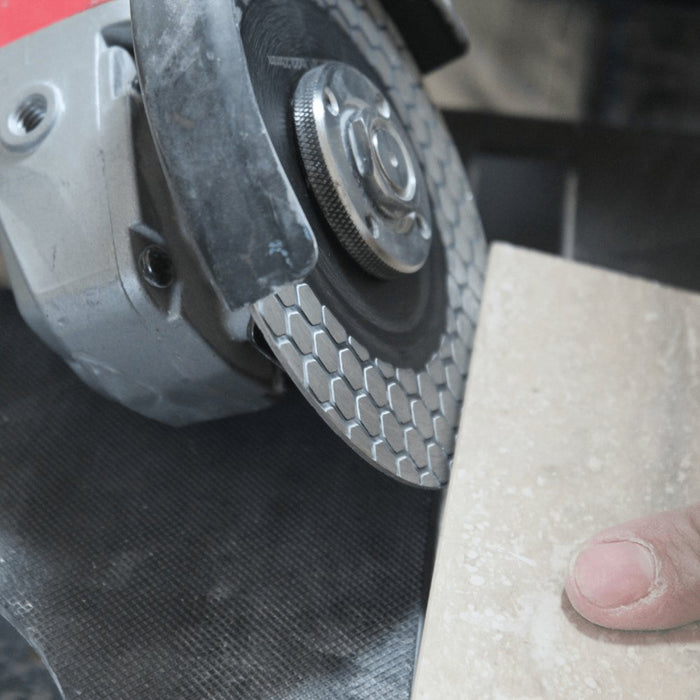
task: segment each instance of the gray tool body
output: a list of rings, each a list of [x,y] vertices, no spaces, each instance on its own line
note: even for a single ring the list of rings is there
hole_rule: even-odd
[[[477,315],[486,257],[481,226],[460,160],[440,117],[422,89],[419,65],[428,69],[463,50],[466,39],[447,2],[418,2],[423,20],[446,38],[423,46],[417,41],[415,21],[400,3],[353,0],[288,0],[132,2],[112,0],[0,47],[0,248],[18,307],[28,324],[90,387],[144,415],[175,426],[268,408],[284,393],[286,373],[328,424],[357,452],[388,475],[420,487],[438,488],[447,483]]]

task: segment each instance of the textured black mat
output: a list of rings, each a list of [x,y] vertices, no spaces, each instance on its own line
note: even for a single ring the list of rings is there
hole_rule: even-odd
[[[378,474],[343,445],[296,394],[268,412],[177,430],[143,419],[91,393],[26,328],[16,312],[10,293],[0,293],[0,610],[43,654],[68,698],[408,698],[432,552],[437,495],[408,489]]]

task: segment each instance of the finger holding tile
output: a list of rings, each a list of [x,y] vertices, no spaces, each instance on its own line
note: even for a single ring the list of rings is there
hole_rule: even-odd
[[[700,620],[700,503],[687,508],[656,514],[605,530],[587,542],[572,562],[566,585],[566,592],[574,608],[584,617],[596,624],[614,629],[633,630],[669,629]]]

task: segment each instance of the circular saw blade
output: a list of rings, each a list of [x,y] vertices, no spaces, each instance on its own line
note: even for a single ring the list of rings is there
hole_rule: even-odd
[[[355,450],[389,476],[426,488],[438,488],[447,484],[478,313],[486,259],[486,246],[479,218],[459,155],[441,119],[422,88],[418,74],[411,59],[377,3],[354,0],[309,0],[309,4],[327,13],[327,19],[350,38],[366,65],[370,65],[407,129],[426,178],[441,248],[433,257],[440,260],[441,279],[430,278],[430,284],[444,286],[427,315],[439,318],[440,324],[424,323],[431,352],[425,352],[426,338],[407,338],[423,351],[413,355],[409,346],[386,350],[358,329],[358,318],[351,319],[339,303],[336,308],[317,276],[311,275],[305,282],[289,285],[255,304],[251,313],[272,350],[296,385],[329,425]],[[279,57],[266,56],[269,62],[287,60],[290,66],[348,57],[331,55]],[[402,290],[387,283],[385,288],[373,287],[377,295],[402,295]],[[402,335],[395,335],[394,344],[402,342]]]

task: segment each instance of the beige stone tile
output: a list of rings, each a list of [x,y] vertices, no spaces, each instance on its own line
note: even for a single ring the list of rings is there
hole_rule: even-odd
[[[670,632],[630,633],[607,631],[581,620],[561,595],[568,563],[579,545],[601,528],[654,511],[678,507],[700,497],[700,296],[507,246],[493,247],[452,481],[447,498],[414,692],[417,700],[459,698],[700,698],[700,626],[694,625]]]

